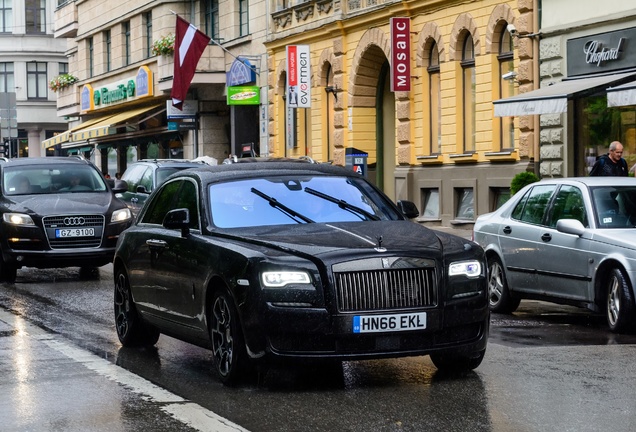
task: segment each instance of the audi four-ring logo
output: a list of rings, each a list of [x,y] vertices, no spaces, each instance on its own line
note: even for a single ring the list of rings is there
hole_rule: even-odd
[[[82,217],[67,217],[65,218],[64,219],[64,225],[69,226],[75,226],[84,225],[86,220]]]

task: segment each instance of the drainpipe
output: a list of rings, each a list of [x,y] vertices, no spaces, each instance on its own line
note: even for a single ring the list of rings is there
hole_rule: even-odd
[[[540,169],[541,165],[540,142],[540,115],[535,115],[533,120],[534,124],[534,155],[535,165],[534,169],[535,173],[538,177],[541,177],[541,173]],[[533,42],[534,74],[535,74],[535,78],[533,82],[533,89],[540,89],[540,40],[540,36],[532,38]],[[540,26],[541,0],[533,0],[533,21],[534,33],[540,33]]]

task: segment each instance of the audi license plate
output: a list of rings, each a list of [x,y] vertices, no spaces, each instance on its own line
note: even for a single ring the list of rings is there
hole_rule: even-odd
[[[395,314],[381,315],[362,315],[353,317],[353,333],[392,332],[397,331],[421,330],[426,329],[427,321],[426,311],[418,313]]]
[[[90,237],[94,236],[94,228],[75,228],[71,229],[55,229],[55,238],[78,237]]]

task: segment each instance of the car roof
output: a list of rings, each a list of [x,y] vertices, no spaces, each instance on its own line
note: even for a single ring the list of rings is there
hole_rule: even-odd
[[[200,166],[205,163],[201,161],[195,161],[183,159],[142,159],[130,164],[143,164],[154,165],[159,167],[180,166],[196,167]]]
[[[555,178],[545,178],[532,184],[551,183],[579,183],[590,187],[597,186],[614,186],[619,185],[636,186],[636,177],[610,177],[604,176],[598,177],[594,177],[577,177]]]
[[[205,164],[197,169],[189,169],[173,175],[172,177],[186,174],[200,177],[203,182],[213,182],[230,179],[251,178],[263,176],[282,175],[292,174],[293,175],[307,175],[344,176],[356,178],[361,178],[362,176],[350,169],[335,165],[314,163],[306,160],[279,158],[247,158],[248,160],[238,160],[242,162],[228,164],[214,165],[209,165]]]
[[[91,162],[85,159],[76,157],[61,157],[51,156],[49,157],[31,157],[13,158],[8,160],[5,166],[21,166],[44,165],[56,164],[57,165],[85,165],[94,166]]]

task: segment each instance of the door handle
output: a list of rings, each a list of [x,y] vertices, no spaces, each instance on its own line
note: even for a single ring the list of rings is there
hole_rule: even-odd
[[[505,226],[502,230],[504,234],[509,234],[513,231],[512,230],[510,226]]]
[[[146,240],[146,245],[151,249],[168,249],[167,242],[166,242],[162,240],[150,239]]]
[[[547,233],[544,233],[541,237],[541,238],[544,242],[548,242],[551,241],[552,238],[551,234]]]

